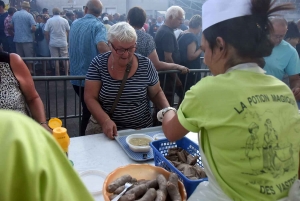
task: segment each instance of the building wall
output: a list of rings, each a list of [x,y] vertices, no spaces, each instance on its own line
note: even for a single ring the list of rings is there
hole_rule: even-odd
[[[129,0],[121,0],[123,1],[117,0],[101,0],[102,4],[103,2],[103,8],[104,6],[103,12],[108,12],[109,14],[113,14],[117,12],[118,13],[122,14],[127,13],[126,10],[127,5],[128,1]],[[112,12],[109,12],[110,11]]]
[[[111,14],[113,14],[117,12],[121,14],[123,14],[127,13],[129,9],[135,6],[139,6],[143,8],[149,15],[155,15],[155,11],[166,10],[169,6],[169,0],[101,0],[101,1],[103,5],[103,12],[107,12]],[[36,0],[39,7],[42,8],[48,8],[50,12],[51,15],[52,12],[52,8],[57,7],[61,9],[82,9],[86,4],[88,0]]]
[[[141,7],[146,11],[147,15],[151,16],[149,15],[155,16],[157,15],[157,11],[166,11],[169,6],[169,1],[167,0],[129,0],[128,2],[128,6],[127,10],[128,10],[133,7],[137,6]]]
[[[180,2],[185,2],[185,0],[101,0],[104,7],[103,12],[113,13],[117,12],[121,14],[127,13],[129,9],[135,6],[140,6],[145,10],[148,15],[156,16],[156,11],[163,11],[167,9],[171,4],[180,4]],[[71,8],[78,9],[82,9],[88,0],[35,0],[40,8],[44,8],[45,7],[49,9],[50,13],[53,7],[58,7],[62,9],[65,8]],[[282,12],[285,17],[289,20],[296,20],[300,19],[300,0],[277,0],[278,4],[279,3],[293,2],[296,6],[296,10],[292,11],[288,11]],[[199,2],[203,2],[205,0],[199,0]],[[8,2],[8,0],[4,0],[4,2]]]
[[[292,11],[285,11],[281,12],[285,18],[289,21],[293,21],[292,20],[296,21],[300,19],[300,0],[278,0],[278,3],[285,3],[290,2],[295,4],[296,9]]]

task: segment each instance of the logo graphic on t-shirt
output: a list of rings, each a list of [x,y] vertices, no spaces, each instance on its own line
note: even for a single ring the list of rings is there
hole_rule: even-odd
[[[259,127],[259,123],[253,122],[249,125],[248,130],[250,135],[246,141],[245,151],[245,155],[249,161],[252,172],[248,172],[243,174],[257,175],[266,173],[271,175],[276,178],[288,171],[292,168],[295,168],[293,157],[294,152],[292,144],[286,140],[279,140],[278,133],[274,127],[270,118],[264,119],[264,127],[262,128]],[[262,142],[259,140],[258,133],[263,133],[264,133]],[[251,115],[252,117],[256,116],[257,119],[259,115]]]
[[[290,104],[295,108],[295,100],[287,96],[274,94],[266,95],[256,95],[246,98],[247,101],[241,102],[234,109],[248,125],[245,141],[243,147],[245,155],[240,159],[249,162],[248,168],[243,170],[242,174],[250,176],[250,178],[246,184],[256,186],[259,193],[267,195],[274,195],[287,192],[293,184],[297,178],[297,174],[292,174],[297,172],[298,167],[295,161],[298,156],[300,143],[296,140],[298,135],[300,134],[300,122],[292,125],[299,125],[289,129],[286,125],[290,125],[290,122],[295,121],[295,116],[291,116],[292,109],[288,109]],[[256,105],[265,104],[272,104],[272,102],[278,104],[284,104],[288,107],[281,107],[280,111],[268,109],[262,110]],[[278,179],[278,183],[273,184],[274,179]],[[254,110],[253,106],[257,107]]]
[[[253,122],[249,125],[248,130],[250,134],[250,135],[247,140],[246,145],[246,153],[245,151],[246,156],[249,160],[250,165],[254,175],[256,175],[260,173],[261,169],[256,167],[257,161],[260,161],[261,159],[261,148],[259,144],[259,140],[257,134],[257,133],[259,129],[259,125]]]
[[[272,123],[270,119],[267,119],[264,124],[266,130],[264,135],[263,152],[263,171],[270,172],[273,176],[275,178],[287,171],[292,167],[294,167],[293,156],[292,144],[290,143],[279,143],[278,134],[276,130],[273,127]]]

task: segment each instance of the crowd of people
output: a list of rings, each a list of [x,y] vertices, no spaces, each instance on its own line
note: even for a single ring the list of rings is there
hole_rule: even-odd
[[[23,57],[68,57],[69,50],[68,37],[69,31],[72,23],[85,16],[84,11],[80,10],[61,10],[57,8],[53,9],[50,16],[49,11],[46,7],[39,13],[35,11],[31,12],[29,2],[26,1],[22,2],[21,10],[17,11],[15,7],[10,7],[6,13],[4,9],[5,7],[4,1],[0,1],[0,25],[3,21],[3,25],[0,29],[0,43],[4,51],[11,53],[16,53]],[[164,16],[160,16],[155,19],[147,16],[141,28],[142,31],[150,34],[154,38],[158,29],[164,22]],[[41,62],[44,69],[48,68],[50,72],[44,74],[54,75],[59,75],[62,73],[68,75],[69,71],[69,65],[67,61],[62,62],[56,61],[51,63]],[[124,14],[115,13],[115,14],[102,13],[97,18],[102,22],[108,31],[111,26],[119,22],[127,21],[127,16]],[[26,64],[33,75],[33,61],[27,61]],[[180,27],[184,30],[188,29],[183,23]],[[50,25],[46,26],[48,19]],[[69,27],[65,25],[67,20]],[[28,49],[28,51],[24,51],[24,49]],[[200,36],[197,40],[200,41]]]
[[[80,96],[83,111],[80,135],[85,135],[90,119],[94,119],[103,133],[110,139],[114,139],[122,129],[139,129],[153,126],[156,118],[161,121],[165,136],[171,141],[179,140],[189,132],[198,133],[202,161],[210,183],[200,183],[192,200],[196,200],[200,197],[204,200],[267,200],[290,201],[299,200],[299,191],[289,189],[299,189],[300,185],[297,180],[299,176],[300,130],[300,118],[298,109],[300,100],[300,63],[297,48],[300,36],[297,22],[288,22],[284,17],[274,15],[277,11],[293,10],[292,4],[275,5],[269,0],[232,0],[224,4],[222,0],[208,0],[203,4],[202,16],[196,14],[188,21],[184,19],[186,13],[180,6],[172,6],[167,9],[164,17],[159,17],[149,25],[145,11],[139,7],[132,7],[126,15],[101,13],[103,6],[100,0],[88,0],[82,15],[69,12],[62,16],[59,8],[54,8],[52,18],[47,14],[48,10],[43,8],[43,14],[33,17],[28,2],[23,2],[20,12],[10,7],[9,14],[4,18],[4,9],[0,0],[0,19],[3,19],[3,31],[5,35],[1,35],[1,44],[8,43],[7,49],[14,43],[17,54],[1,51],[0,58],[0,102],[0,108],[18,111],[31,116],[48,130],[42,103],[35,89],[31,76],[33,63],[28,62],[26,67],[21,57],[34,57],[34,40],[38,39],[40,47],[39,56],[65,57],[69,56],[69,61],[63,64],[65,72],[73,76],[86,76],[85,81],[71,80],[75,93]],[[158,70],[179,70],[183,73],[189,73],[190,69],[200,68],[200,55],[204,55],[204,62],[209,68],[213,76],[205,77],[195,84],[196,78],[193,74],[188,75],[186,80],[176,73],[170,73],[165,76],[158,75]],[[178,96],[180,103],[178,109],[174,108],[174,90]],[[150,108],[150,101],[156,106],[155,119]],[[60,75],[60,64],[56,61],[55,68],[56,75]],[[287,75],[288,83],[282,82]],[[8,118],[14,114],[7,113]],[[30,125],[38,126],[28,121]],[[67,160],[61,160],[62,165]],[[17,137],[16,132],[12,137]]]

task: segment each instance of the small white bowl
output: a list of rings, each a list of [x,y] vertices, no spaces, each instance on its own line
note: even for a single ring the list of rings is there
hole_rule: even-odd
[[[166,136],[162,133],[161,133],[154,135],[153,138],[156,142],[156,140],[166,139]]]
[[[134,134],[127,136],[126,141],[126,142],[131,150],[135,152],[149,152],[150,150],[150,145],[144,146],[136,146],[129,143],[130,140],[134,138],[145,138],[150,140],[151,143],[153,140],[154,139],[150,136],[143,134]]]

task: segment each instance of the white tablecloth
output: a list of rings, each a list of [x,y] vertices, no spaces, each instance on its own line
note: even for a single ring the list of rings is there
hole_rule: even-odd
[[[80,173],[85,171],[92,170],[97,170],[102,172],[107,175],[111,172],[117,168],[121,166],[125,166],[132,163],[139,163],[130,159],[120,146],[117,141],[108,139],[104,134],[96,134],[87,136],[72,138],[71,139],[69,150],[69,159],[73,161],[74,165],[74,169]],[[188,133],[187,137],[197,143],[198,143],[198,137],[196,133]],[[99,196],[94,196],[96,201],[102,201],[103,199],[102,195],[97,195]],[[94,183],[95,187],[102,189],[102,183]],[[149,164],[154,165],[154,160],[143,162]],[[143,129],[139,131],[140,133]]]

